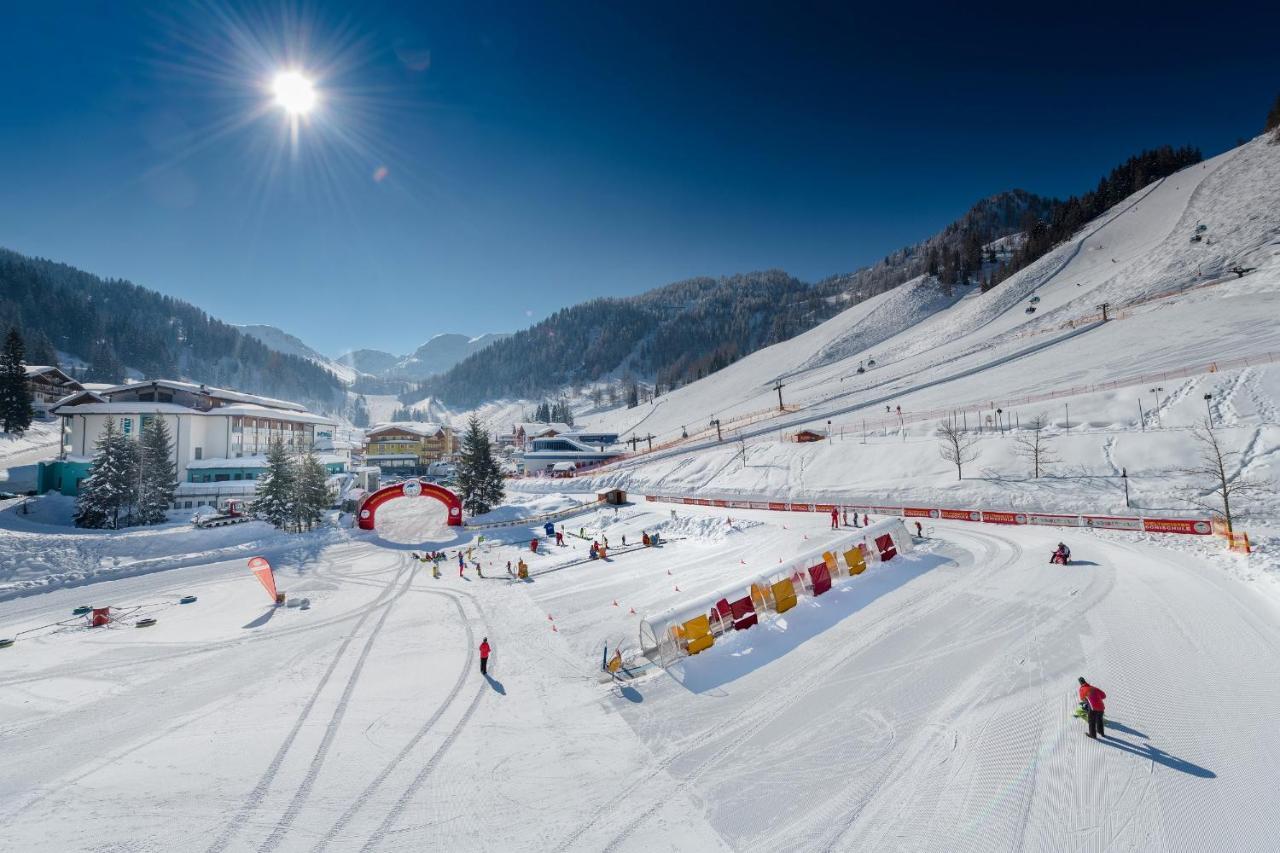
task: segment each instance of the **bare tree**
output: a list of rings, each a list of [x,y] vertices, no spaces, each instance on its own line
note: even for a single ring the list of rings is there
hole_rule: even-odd
[[[1048,424],[1048,414],[1042,413],[1029,420],[1027,428],[1029,432],[1018,436],[1015,440],[1017,454],[1032,463],[1034,477],[1038,478],[1043,468],[1058,461],[1052,450],[1051,443],[1054,437],[1045,431]]]
[[[1228,531],[1232,533],[1234,519],[1232,505],[1234,500],[1238,511],[1240,502],[1250,495],[1263,490],[1263,484],[1245,477],[1239,469],[1234,476],[1228,472],[1234,458],[1240,455],[1238,451],[1228,451],[1224,449],[1210,421],[1206,419],[1204,423],[1194,429],[1193,435],[1200,446],[1198,465],[1187,469],[1185,473],[1190,476],[1202,478],[1208,482],[1208,488],[1202,493],[1190,498],[1190,502],[1222,517],[1226,523]]]
[[[941,459],[956,466],[958,479],[963,479],[962,469],[964,464],[976,460],[978,453],[975,447],[976,439],[973,435],[966,432],[949,420],[942,420],[936,432],[940,444],[939,451]]]

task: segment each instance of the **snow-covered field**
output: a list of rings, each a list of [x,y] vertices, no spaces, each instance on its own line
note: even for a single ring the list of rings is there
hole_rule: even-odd
[[[1280,599],[1270,587],[1252,588],[1204,541],[1074,533],[1075,566],[1047,566],[1056,529],[989,529],[937,523],[917,549],[673,668],[612,687],[596,679],[604,644],[634,649],[640,616],[762,574],[796,555],[849,538],[816,515],[639,506],[591,511],[564,523],[619,545],[659,529],[668,543],[581,564],[587,541],[531,556],[528,527],[489,532],[485,543],[442,527],[443,511],[429,500],[387,504],[373,534],[337,530],[295,538],[306,557],[275,556],[280,588],[312,600],[310,610],[274,609],[240,557],[0,602],[0,635],[21,634],[0,672],[0,815],[11,850],[619,849],[1264,849],[1277,828],[1276,748],[1270,710],[1280,698]],[[1084,674],[1107,690],[1111,740],[1089,741],[1070,712],[1076,675]],[[439,579],[408,555],[421,548],[472,546],[486,576],[458,578],[452,549]],[[93,631],[67,622],[79,603],[119,607],[123,622]],[[491,679],[479,676],[475,649],[485,635],[496,648]],[[525,584],[506,579],[505,562],[525,557],[534,577]],[[131,627],[146,614],[159,618],[155,628]]]
[[[391,502],[368,534],[338,525],[291,537],[256,523],[203,532],[182,524],[98,534],[66,528],[67,502],[45,497],[23,516],[10,503],[0,514],[0,637],[18,640],[0,651],[0,848],[20,850],[1169,850],[1271,850],[1280,825],[1280,745],[1272,729],[1280,693],[1280,361],[1280,148],[1256,141],[1148,187],[991,293],[939,294],[919,281],[855,307],[825,324],[640,408],[593,415],[591,426],[691,439],[571,482],[525,480],[489,518],[513,524],[477,532],[443,526],[443,509],[428,499]],[[916,548],[666,670],[650,665],[626,683],[600,681],[605,647],[634,653],[641,618],[765,576],[797,558],[850,540],[823,515],[638,503],[583,511],[563,521],[568,544],[529,552],[530,518],[590,501],[603,485],[643,493],[908,500],[928,505],[1117,512],[1157,514],[1195,513],[1208,484],[1189,473],[1198,445],[1190,429],[1210,413],[1231,458],[1228,473],[1267,485],[1248,509],[1255,554],[1228,554],[1217,538],[931,522]],[[982,433],[963,480],[940,458],[932,432],[943,413]],[[1070,712],[1081,674],[1108,692],[1108,738],[1092,742]],[[1015,450],[1028,420],[1044,411],[1056,459],[1038,479]],[[274,609],[244,563],[254,553],[272,559],[281,588],[312,607]],[[70,614],[81,604],[116,607],[120,622],[91,631]],[[524,404],[507,400],[480,411],[490,426],[506,429]],[[1077,562],[1063,568],[1046,561],[1057,540],[1067,537]],[[477,646],[486,636],[496,649],[490,679],[478,673]],[[827,441],[799,445],[786,439],[802,425],[829,432]],[[586,561],[587,540],[608,536],[609,560]],[[448,550],[438,579],[414,552]],[[634,548],[644,531],[662,533],[662,548]],[[526,559],[529,581],[510,580],[505,566]],[[781,377],[790,410],[770,415]],[[393,399],[369,400],[375,419]],[[1092,319],[1104,300],[1114,320]]]

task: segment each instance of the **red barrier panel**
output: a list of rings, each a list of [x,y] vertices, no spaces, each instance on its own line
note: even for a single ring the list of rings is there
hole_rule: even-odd
[[[982,516],[980,512],[967,510],[961,510],[941,509],[940,514],[941,519],[960,520],[977,522],[982,520]]]
[[[790,511],[809,512],[813,512],[813,506],[809,504],[799,503],[793,503],[789,505]]]
[[[876,538],[875,542],[882,562],[886,562],[892,559],[897,555],[896,548],[891,536],[887,533]]]
[[[902,511],[902,507],[872,506],[868,508],[871,513],[885,515],[899,515]]]
[[[711,504],[717,507],[724,507],[728,506],[727,502],[723,500],[712,500]]]
[[[905,507],[902,514],[906,517],[939,517],[935,514],[939,511],[926,508]]]
[[[775,502],[770,502],[767,508],[770,510],[780,511],[784,511],[788,509],[789,505],[785,503]]]
[[[820,595],[831,589],[831,580],[829,570],[825,562],[811,566],[808,570],[812,581],[813,595],[816,596]]]
[[[1143,528],[1146,532],[1173,533],[1199,535],[1209,535],[1212,531],[1211,523],[1201,520],[1175,519],[1148,519],[1143,519]]]
[[[830,514],[833,509],[836,509],[836,505],[832,504],[814,504],[814,511],[826,514]]]

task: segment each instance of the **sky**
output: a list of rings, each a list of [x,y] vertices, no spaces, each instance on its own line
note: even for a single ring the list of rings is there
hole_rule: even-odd
[[[0,244],[187,299],[227,322],[275,324],[329,355],[364,347],[404,354],[436,333],[514,331],[586,298],[632,294],[690,277],[779,268],[808,281],[858,268],[940,229],[980,198],[1014,187],[1059,197],[1088,190],[1112,166],[1147,146],[1193,144],[1210,156],[1256,134],[1280,87],[1273,43],[1280,14],[1254,5],[1075,7],[1057,16],[1030,3],[1014,6],[818,3],[389,3],[51,2],[6,4],[0,38]],[[314,80],[318,106],[294,118],[272,101],[271,80],[291,68]]]

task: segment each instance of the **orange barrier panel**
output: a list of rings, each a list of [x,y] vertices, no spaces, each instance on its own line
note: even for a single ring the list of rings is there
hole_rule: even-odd
[[[861,574],[866,568],[865,556],[861,547],[855,546],[843,554],[851,576]]]

